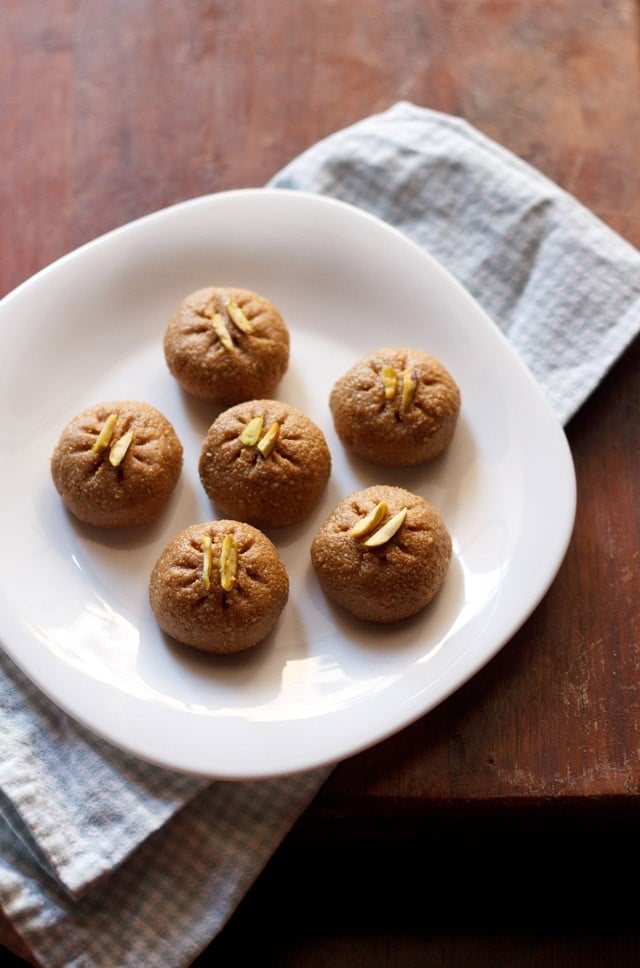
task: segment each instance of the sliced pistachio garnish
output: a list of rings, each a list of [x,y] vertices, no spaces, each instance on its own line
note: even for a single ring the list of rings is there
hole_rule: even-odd
[[[278,422],[274,422],[261,440],[255,445],[264,458],[268,457],[275,448],[278,441],[280,429],[280,425]]]
[[[110,442],[117,419],[117,413],[114,412],[109,415],[103,425],[92,447],[92,452],[99,453],[105,449],[106,449]]]
[[[355,538],[360,537],[368,533],[380,523],[387,511],[387,501],[381,500],[366,516],[359,520],[355,526],[351,530],[350,535]]]
[[[405,507],[388,521],[363,544],[368,548],[381,546],[390,540],[397,532],[403,524],[407,514],[407,508]]]
[[[114,467],[118,467],[122,462],[133,440],[133,431],[129,430],[112,445],[109,455],[109,462]]]
[[[401,412],[405,413],[408,408],[411,404],[414,398],[418,381],[418,375],[415,368],[407,368],[402,375],[402,393]]]
[[[210,589],[211,582],[212,560],[212,541],[210,535],[205,535],[203,536],[201,544],[201,549],[203,553],[202,576],[202,580],[207,591]]]
[[[222,544],[219,567],[221,588],[225,591],[230,591],[236,581],[238,553],[237,552],[237,544],[233,535],[226,535]]]
[[[254,447],[258,442],[263,428],[264,419],[262,415],[260,415],[251,419],[240,435],[241,442],[246,446]]]
[[[217,311],[217,302],[215,294],[210,299],[206,305],[201,309],[197,309],[196,312],[200,315],[206,318],[211,319]]]
[[[397,391],[398,379],[398,374],[392,366],[384,365],[381,371],[381,377],[384,389],[385,398],[389,400],[393,399]]]
[[[246,334],[251,334],[253,331],[253,327],[251,323],[247,318],[244,312],[238,304],[233,300],[229,300],[225,307],[229,316],[236,327]]]
[[[211,317],[212,327],[222,346],[229,351],[233,349],[233,341],[221,314],[216,312],[215,311]]]

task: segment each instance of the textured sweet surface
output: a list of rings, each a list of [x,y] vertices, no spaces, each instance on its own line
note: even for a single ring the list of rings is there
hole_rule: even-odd
[[[279,312],[266,298],[252,291],[235,288],[210,287],[195,291],[185,298],[171,319],[165,332],[164,343],[165,358],[172,374],[185,389],[198,398],[221,403],[234,403],[272,394],[287,369],[289,360],[289,332]],[[247,331],[236,324],[229,312],[229,302],[239,307],[249,325]],[[216,324],[221,322],[224,328],[221,335]]]
[[[450,443],[456,427],[461,401],[459,388],[445,367],[433,357],[420,350],[404,348],[383,348],[369,354],[357,363],[335,383],[330,399],[336,432],[345,446],[359,456],[377,464],[391,466],[405,466],[419,464],[438,456]],[[396,387],[386,381],[387,373],[398,383]],[[410,394],[403,393],[404,381],[410,388]]]
[[[451,541],[449,533],[439,513],[424,499],[402,488],[377,485],[350,495],[338,505],[316,534],[311,546],[311,558],[319,580],[326,594],[357,617],[381,623],[389,623],[414,615],[429,603],[445,580],[451,556]],[[380,523],[382,525],[407,508],[405,520],[388,542],[376,547],[368,547],[366,543],[371,535],[352,536],[351,530],[382,501],[386,501],[387,513]]]
[[[268,538],[252,526],[235,521],[221,520],[191,526],[176,536],[164,550],[153,569],[150,581],[150,603],[160,627],[179,642],[207,652],[223,654],[241,651],[256,645],[271,631],[288,599],[289,583],[285,568],[275,547]],[[237,573],[231,590],[225,590],[220,582],[217,567],[225,537],[232,535],[237,546]],[[209,583],[203,579],[203,539],[206,535],[210,538],[214,566]]]
[[[206,492],[223,514],[263,527],[280,527],[302,520],[311,510],[323,492],[330,476],[331,458],[323,433],[317,425],[301,412],[282,402],[270,400],[253,400],[226,410],[216,419],[210,428],[202,448],[199,465],[200,478]],[[262,440],[276,422],[279,426],[276,446],[267,457],[263,457],[257,447],[244,444],[240,437],[255,417],[262,417]]]
[[[171,423],[154,407],[142,402],[124,400],[101,403],[85,410],[74,418],[62,432],[51,457],[51,473],[56,487],[68,509],[82,521],[105,528],[138,526],[155,520],[164,508],[178,480],[182,468],[183,450]],[[116,415],[109,442],[97,452],[93,447],[112,414]],[[116,445],[130,433],[131,441],[120,463],[114,467],[110,459]]]

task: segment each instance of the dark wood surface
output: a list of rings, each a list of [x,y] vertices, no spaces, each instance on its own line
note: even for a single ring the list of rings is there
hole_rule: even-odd
[[[640,963],[640,944],[628,895],[619,885],[638,857],[635,816],[640,806],[640,648],[639,393],[640,341],[636,340],[567,428],[578,479],[578,516],[568,555],[548,595],[517,635],[480,674],[429,715],[394,737],[340,765],[201,963],[234,964],[260,950],[262,963],[288,965],[607,965]],[[640,245],[640,79],[638,7],[632,0],[266,0],[55,0],[4,0],[0,5],[0,293],[4,294],[39,269],[80,244],[128,220],[182,199],[229,188],[262,184],[295,155],[324,135],[402,99],[461,115],[549,175],[633,244]]]

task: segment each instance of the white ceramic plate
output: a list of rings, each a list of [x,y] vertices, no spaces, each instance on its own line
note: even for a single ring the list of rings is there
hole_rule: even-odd
[[[138,220],[68,255],[8,295],[0,306],[0,437],[2,444],[0,639],[7,653],[54,702],[109,741],[150,761],[187,772],[222,778],[275,776],[338,760],[381,740],[430,710],[481,668],[517,630],[543,596],[562,561],[573,525],[575,494],[573,465],[563,431],[529,375],[498,330],[466,292],[442,268],[398,232],[355,208],[322,197],[277,190],[242,190],[193,200]],[[207,657],[174,643],[157,630],[148,602],[148,575],[163,546],[185,526],[215,516],[198,480],[197,465],[202,440],[217,411],[184,395],[165,367],[161,341],[168,318],[186,293],[209,284],[237,285],[262,292],[280,308],[292,334],[292,363],[277,395],[308,414],[325,432],[333,457],[333,476],[321,505],[302,526],[271,532],[292,580],[290,601],[273,634],[252,652],[227,658]],[[309,563],[310,539],[326,515],[348,493],[377,482],[403,485],[425,496],[441,511],[454,539],[454,559],[444,589],[421,615],[393,628],[355,622],[324,600]],[[61,429],[77,412],[98,401],[128,396],[157,406],[173,423],[185,449],[185,468],[176,492],[160,522],[143,530],[109,533],[81,525],[64,510],[49,476],[49,457]],[[420,469],[389,471],[349,459],[334,432],[327,401],[333,381],[366,352],[385,345],[419,346],[442,360],[461,386],[464,407],[453,444],[439,460]]]

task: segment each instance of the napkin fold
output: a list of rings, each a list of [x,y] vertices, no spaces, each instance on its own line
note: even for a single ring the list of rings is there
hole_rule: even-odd
[[[220,930],[262,868],[331,771],[327,767],[291,777],[251,782],[206,782],[145,764],[110,747],[56,708],[0,652],[0,906],[43,968],[137,968],[141,965],[187,966]],[[370,211],[397,227],[443,263],[471,292],[500,327],[534,375],[561,421],[568,421],[640,329],[640,254],[550,180],[460,119],[402,102],[317,143],[275,176],[270,185],[331,195]]]
[[[393,225],[439,260],[472,294],[501,329],[535,377],[562,423],[568,421],[640,329],[640,253],[577,201],[541,173],[461,119],[400,102],[386,112],[359,123],[320,142],[288,165],[273,181],[273,185],[331,195],[363,208]]]

